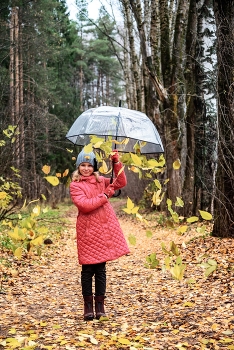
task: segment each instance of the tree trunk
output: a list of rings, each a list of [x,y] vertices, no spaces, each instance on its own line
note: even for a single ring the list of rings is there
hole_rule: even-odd
[[[216,197],[214,203],[214,222],[213,235],[221,237],[234,237],[234,206],[233,202],[234,194],[234,112],[234,86],[233,88],[234,74],[233,70],[234,64],[234,34],[233,30],[234,24],[234,6],[232,0],[214,0],[214,7],[217,30],[217,34],[218,74],[218,106],[219,122],[218,127],[219,131],[218,148],[218,164],[216,182]]]
[[[133,76],[133,83],[134,81],[133,90],[133,94],[131,97],[132,105],[132,109],[138,110],[138,105],[139,105],[141,85],[140,82],[140,74],[138,60],[135,48],[135,42],[134,37],[133,26],[131,18],[129,3],[129,1],[125,0],[121,0],[122,6],[123,4],[123,9],[125,18],[125,22],[127,26],[129,45],[129,52],[131,69]]]
[[[197,35],[197,21],[196,0],[190,0],[190,5],[188,15],[188,20],[186,38],[186,64],[185,68],[186,88],[186,101],[187,111],[186,122],[187,120],[186,129],[186,149],[182,149],[182,153],[181,158],[183,164],[185,159],[185,174],[183,186],[183,198],[185,205],[183,209],[183,215],[186,217],[190,216],[193,212],[194,186],[194,167],[195,145],[195,140],[194,131],[196,114],[195,103],[195,78],[194,74],[195,68],[195,55]]]

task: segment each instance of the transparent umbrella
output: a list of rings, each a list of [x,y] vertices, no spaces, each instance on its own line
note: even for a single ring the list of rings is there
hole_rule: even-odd
[[[115,145],[116,149],[122,152],[133,152],[137,146],[142,154],[163,153],[164,151],[163,145],[158,132],[151,120],[143,113],[125,108],[120,107],[102,106],[103,107],[92,108],[82,113],[75,121],[68,132],[66,138],[76,145],[80,145],[84,146],[90,143],[90,136],[95,135],[106,139],[110,136],[119,142]],[[128,142],[118,143],[120,142],[125,140],[128,139]]]

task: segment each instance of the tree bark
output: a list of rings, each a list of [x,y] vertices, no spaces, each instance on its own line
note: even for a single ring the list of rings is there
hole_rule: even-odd
[[[214,222],[213,235],[221,237],[234,237],[234,206],[233,202],[234,194],[234,180],[233,176],[234,172],[234,88],[233,84],[234,78],[234,74],[233,70],[234,64],[234,34],[233,30],[234,24],[234,6],[232,0],[214,0],[214,8],[217,30],[218,77],[218,110],[219,120],[218,127],[219,131],[218,148],[218,164],[216,182],[216,197],[214,203]]]

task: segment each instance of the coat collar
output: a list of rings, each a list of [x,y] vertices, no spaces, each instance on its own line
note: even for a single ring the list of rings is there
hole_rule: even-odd
[[[83,181],[91,183],[96,183],[97,182],[96,179],[94,175],[90,175],[92,176],[81,176],[80,181]]]

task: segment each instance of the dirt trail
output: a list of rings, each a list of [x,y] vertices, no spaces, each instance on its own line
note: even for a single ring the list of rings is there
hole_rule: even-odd
[[[195,232],[180,237],[175,230],[151,227],[153,236],[147,239],[146,232],[147,228],[141,223],[120,213],[121,202],[114,202],[113,205],[118,215],[121,226],[127,238],[131,234],[136,237],[136,246],[130,246],[131,254],[120,259],[107,264],[107,287],[106,310],[109,320],[104,322],[84,322],[80,280],[80,267],[77,262],[76,240],[74,240],[76,213],[75,207],[67,215],[68,223],[64,229],[62,240],[47,248],[40,263],[36,260],[26,267],[20,269],[20,275],[13,280],[5,295],[0,295],[0,349],[85,349],[165,349],[234,349],[234,323],[233,306],[234,288],[233,265],[233,241],[227,240],[216,242],[214,238],[201,239],[186,245],[181,243],[188,242]],[[149,270],[144,267],[145,256],[155,251],[161,262],[164,256],[160,245],[162,240],[168,245],[171,240],[180,246],[184,260],[188,264],[183,282],[175,281],[168,272],[163,273],[161,269]],[[220,272],[215,272],[210,278],[206,279],[202,270],[198,265],[198,258],[202,259],[205,255],[211,258],[215,258],[220,266]],[[18,339],[20,346],[7,347],[5,338]]]

